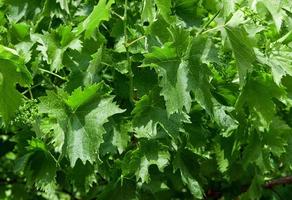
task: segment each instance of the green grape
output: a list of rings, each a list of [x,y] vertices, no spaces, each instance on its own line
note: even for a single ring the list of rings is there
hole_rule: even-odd
[[[37,102],[37,100],[27,100],[23,105],[19,107],[18,111],[16,112],[15,117],[12,121],[11,124],[12,127],[17,128],[15,129],[26,127],[24,128],[31,127],[32,125],[35,121],[38,115]]]

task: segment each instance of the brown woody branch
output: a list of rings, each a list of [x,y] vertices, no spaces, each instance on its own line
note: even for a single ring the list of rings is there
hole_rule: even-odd
[[[269,189],[274,187],[280,185],[292,184],[292,176],[285,176],[287,177],[282,177],[277,179],[271,180],[264,184],[263,187]]]
[[[268,181],[262,185],[264,189],[268,189],[273,191],[274,193],[274,187],[282,185],[287,185],[292,184],[292,176],[285,176],[287,177],[283,177],[275,179]],[[217,191],[210,189],[205,193],[205,199],[219,199],[223,196],[223,192],[221,191]],[[248,190],[249,186],[243,186],[241,190],[241,192],[246,192]]]

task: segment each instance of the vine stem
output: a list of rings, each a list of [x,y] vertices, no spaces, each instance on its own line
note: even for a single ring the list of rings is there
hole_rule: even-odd
[[[53,159],[58,167],[61,168],[61,167],[58,160],[57,160],[53,154],[49,151],[48,152],[49,154]]]
[[[120,15],[114,11],[111,12],[122,20],[124,20],[123,16]]]
[[[124,24],[124,46],[126,50],[127,63],[128,67],[129,88],[129,99],[132,104],[134,104],[133,91],[134,91],[133,84],[133,73],[131,64],[131,60],[129,51],[128,47],[128,42],[127,19],[127,14],[128,4],[128,0],[125,0],[124,7],[123,26]]]
[[[67,79],[53,72],[40,68],[39,69],[40,71],[50,74],[63,80],[65,80]]]
[[[34,99],[31,89],[32,88],[28,88],[29,96],[30,94],[30,99]]]
[[[218,10],[216,14],[209,20],[208,21],[196,35],[197,36],[203,33],[204,30],[205,32],[205,30],[215,19],[219,14],[220,14],[221,10],[222,9]]]
[[[132,45],[140,40],[145,38],[147,36],[142,36],[138,38],[129,43],[127,43],[127,47],[131,46]]]
[[[43,83],[41,82],[32,86],[26,90],[21,93],[24,95],[28,92],[31,92],[31,90],[41,85]]]
[[[205,34],[210,32],[215,31],[222,28],[226,27],[226,24],[225,24],[223,25],[222,25],[215,27],[211,29],[209,29],[201,33],[201,34]]]
[[[209,29],[200,33],[201,35],[202,33],[202,35],[213,31],[217,31],[219,29],[227,27],[230,23],[231,22],[230,19],[227,23],[213,28],[211,29]],[[248,22],[249,20],[250,22],[250,19],[247,19],[241,23],[244,24]]]

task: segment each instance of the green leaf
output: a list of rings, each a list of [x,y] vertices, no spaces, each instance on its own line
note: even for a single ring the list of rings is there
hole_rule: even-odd
[[[232,107],[228,107],[218,103],[219,102],[215,102],[214,105],[213,115],[214,119],[216,122],[221,128],[222,133],[221,134],[225,137],[229,137],[232,133],[234,131],[238,128],[238,121],[237,121],[229,115],[230,112],[234,110],[234,108]]]
[[[287,75],[292,75],[291,65],[292,63],[292,57],[291,48],[287,46],[281,46],[274,44],[274,48],[272,48],[269,54],[270,55],[265,56],[260,52],[258,51],[256,52],[258,60],[263,64],[264,64],[270,67],[271,69],[274,81],[279,85],[280,85],[282,78]]]
[[[188,85],[188,89],[192,91],[195,95],[195,99],[210,115],[213,111],[213,109],[212,96],[210,91],[211,87],[209,80],[210,79],[209,77],[211,74],[207,64],[203,63],[203,60],[205,56],[203,49],[209,48],[208,45],[208,41],[206,38],[202,37],[197,37],[192,40],[191,48],[189,56],[189,72],[188,79],[189,77]]]
[[[268,1],[262,0],[258,0],[257,3],[262,3],[268,10],[272,16],[273,19],[278,32],[280,31],[283,21],[285,14],[284,15],[284,10],[282,10],[283,2],[278,0],[272,0]]]
[[[103,141],[103,135],[105,132],[103,125],[107,122],[109,117],[115,114],[125,111],[121,109],[113,102],[113,97],[107,95],[107,90],[104,91],[105,86],[100,82],[99,84],[87,87],[83,91],[79,88],[74,91],[70,96],[66,98],[54,93],[48,93],[48,97],[41,97],[40,112],[47,113],[52,117],[56,118],[65,133],[64,149],[69,158],[71,166],[73,167],[79,158],[85,165],[86,161],[93,163],[97,158],[100,145]],[[69,104],[73,110],[69,110],[65,103]],[[55,116],[62,116],[62,118],[58,118]]]
[[[55,180],[57,168],[56,163],[54,159],[50,153],[48,151],[44,143],[36,139],[32,139],[34,140],[29,141],[29,150],[26,154],[21,157],[16,161],[15,170],[17,172],[23,172],[25,176],[27,179],[28,184],[33,185],[35,184],[38,188],[46,189],[46,187],[50,184],[55,183]]]
[[[198,167],[197,163],[194,158],[194,157],[190,151],[184,150],[179,150],[176,154],[174,159],[173,161],[173,165],[174,171],[179,170],[181,175],[182,180],[187,186],[191,193],[195,198],[202,199],[203,197],[202,189],[195,177],[196,170]]]
[[[92,37],[95,30],[95,29],[99,27],[100,23],[103,21],[108,21],[110,18],[110,13],[112,4],[116,1],[112,0],[100,0],[88,17],[81,23],[80,24],[77,29],[77,35],[78,35],[85,31],[85,38],[89,38]]]
[[[184,114],[174,114],[168,117],[166,110],[160,107],[161,99],[154,96],[158,94],[155,92],[153,92],[148,95],[143,96],[140,101],[138,101],[132,113],[134,117],[133,120],[134,132],[135,130],[137,138],[150,138],[161,137],[165,134],[159,130],[160,125],[164,131],[172,137],[177,137],[179,132],[179,131],[183,130],[182,122],[188,122],[188,117]]]
[[[68,0],[56,0],[56,3],[57,1],[60,5],[61,9],[65,10],[69,15],[69,11]]]
[[[247,192],[240,196],[241,199],[246,200],[257,200],[261,198],[261,194],[263,189],[262,184],[263,184],[263,180],[262,176],[258,175],[255,175],[253,179],[251,184]]]
[[[103,94],[107,92],[109,89],[104,87],[104,85],[100,84],[97,84],[88,86],[82,90],[80,87],[73,91],[73,92],[68,98],[66,101],[66,104],[74,111],[76,111],[80,106],[84,105],[92,100],[92,98],[97,97],[95,96],[99,93]]]
[[[66,115],[67,111],[65,102],[62,100],[68,98],[68,94],[60,90],[56,93],[52,91],[47,91],[47,96],[39,98],[41,102],[38,106],[39,108],[40,113],[45,113],[49,115],[49,117],[61,120],[66,119]]]
[[[96,179],[94,166],[87,162],[84,165],[80,160],[78,161],[77,161],[74,167],[70,172],[71,180],[72,184],[82,192],[84,193],[88,193],[92,185],[97,181]]]
[[[130,131],[131,133],[133,129],[132,127],[132,123],[128,121],[124,121],[126,122],[121,122],[118,127],[114,127],[112,143],[117,147],[119,153],[122,154],[126,149],[130,140]]]
[[[143,0],[143,6],[141,16],[141,18],[143,22],[148,22],[151,24],[155,21],[156,15],[160,14],[166,21],[170,21],[171,7],[171,1],[169,0]],[[157,7],[159,12],[160,13],[156,12],[155,3]]]
[[[3,119],[6,124],[10,121],[14,114],[17,108],[21,105],[22,101],[22,95],[16,89],[16,85],[17,83],[25,87],[32,83],[32,78],[29,72],[26,68],[24,64],[24,60],[18,56],[15,50],[9,48],[4,46],[0,45],[0,97],[1,95],[0,102],[0,113]]]
[[[228,161],[224,155],[224,150],[222,150],[219,144],[214,147],[214,151],[216,156],[216,158],[218,165],[219,169],[222,173],[226,172],[229,166],[229,162]]]
[[[266,76],[267,77],[262,77],[250,78],[243,89],[238,99],[236,107],[237,109],[241,109],[246,106],[253,112],[263,126],[266,127],[269,125],[275,114],[275,105],[272,98],[279,99],[283,94],[284,96],[284,91],[276,85],[270,77]]]
[[[264,162],[263,161],[263,145],[261,139],[260,139],[258,134],[254,131],[250,137],[249,138],[250,142],[244,147],[242,159],[242,164],[243,168],[248,169],[248,167],[252,165],[252,164],[256,165],[262,170],[266,170],[266,167]]]
[[[71,118],[67,125],[68,131],[66,135],[66,149],[70,159],[71,166],[73,166],[78,158],[82,160],[84,164],[88,159],[92,164],[96,159],[96,154],[100,145],[103,141],[102,137],[105,132],[103,124],[107,122],[109,117],[115,114],[123,112],[124,110],[119,109],[117,105],[113,103],[113,97],[101,99],[99,103],[94,103],[76,111],[75,114],[72,114]]]
[[[269,129],[269,131],[264,135],[263,140],[264,144],[268,145],[268,147],[271,153],[276,156],[279,157],[284,153],[286,152],[286,148],[288,145],[289,137],[291,129],[284,121],[279,118],[274,118],[271,123]]]
[[[84,85],[86,86],[92,84],[96,82],[98,82],[98,78],[99,78],[97,74],[100,69],[102,68],[101,64],[103,55],[103,47],[100,47],[96,53],[92,55],[91,54],[92,60],[90,62],[88,67],[86,71],[87,72],[84,79]]]
[[[73,32],[72,34],[72,28],[69,26],[61,26],[56,29],[57,30],[52,30],[50,33],[46,32],[42,35],[38,34],[34,34],[31,36],[33,41],[38,43],[37,51],[38,50],[42,54],[43,58],[50,66],[51,71],[58,71],[62,69],[64,67],[63,60],[64,55],[69,49],[74,50],[81,51],[82,47],[82,43],[79,39]]]
[[[223,14],[226,18],[227,17],[235,11],[235,7],[238,0],[223,0]]]
[[[132,200],[143,199],[276,199],[278,194],[262,186],[267,181],[291,174],[292,130],[292,0],[140,0],[0,0],[0,61],[0,199],[47,199],[51,200],[68,199]],[[289,196],[291,186],[272,188],[283,197]]]
[[[196,18],[198,1],[196,0],[178,0],[174,1],[174,10],[177,16],[181,18],[188,24],[191,26],[197,23],[198,18]]]
[[[17,24],[12,24],[12,36],[16,37],[17,38],[21,41],[22,40],[26,40],[29,35],[29,28],[30,28],[28,24],[24,23],[15,23]]]
[[[150,140],[141,143],[141,147],[139,150],[133,151],[129,151],[125,156],[122,167],[123,173],[124,176],[128,175],[132,173],[135,173],[137,181],[141,180],[142,183],[147,183],[150,181],[150,177],[148,169],[150,165],[157,165],[158,169],[162,172],[169,162],[170,156],[169,152],[167,151],[167,147],[162,145],[158,142],[154,140]]]
[[[56,152],[61,153],[62,153],[62,149],[64,144],[65,136],[65,134],[63,130],[57,122],[56,120],[52,119],[45,119],[41,121],[40,125],[40,129],[42,133],[43,137],[49,138],[50,142],[53,146],[54,147]]]
[[[251,41],[250,41],[244,28],[242,27],[235,27],[227,26],[225,29],[227,33],[229,41],[230,41],[232,48],[237,64],[239,73],[239,77],[241,85],[244,83],[247,73],[251,71],[252,69],[252,65],[256,58],[255,55],[254,50],[253,50]]]
[[[164,18],[165,20],[169,20],[169,19],[171,12],[171,0],[155,0],[155,2],[161,14]]]
[[[155,17],[156,12],[155,14],[155,8],[153,4],[153,0],[143,0],[143,7],[142,9],[141,18],[143,22],[147,22],[152,23],[154,20],[156,16]]]
[[[152,66],[156,71],[161,79],[159,82],[159,84],[162,89],[161,94],[164,98],[166,102],[166,106],[168,115],[170,115],[176,112],[182,112],[184,107],[188,111],[190,110],[191,102],[191,98],[189,93],[187,90],[187,61],[179,59],[175,48],[171,47],[171,44],[165,44],[162,48],[154,47],[152,52],[145,55],[144,64]]]

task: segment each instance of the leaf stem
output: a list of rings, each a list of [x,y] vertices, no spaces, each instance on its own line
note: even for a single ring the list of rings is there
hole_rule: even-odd
[[[31,88],[28,88],[29,96],[30,94],[30,99],[34,99],[33,95],[31,91]]]
[[[67,80],[67,79],[53,72],[49,71],[45,69],[39,68],[40,71],[50,74],[63,80]]]
[[[127,20],[127,16],[128,0],[125,0],[124,7],[123,26],[124,24],[124,46],[126,50],[127,63],[128,67],[129,88],[129,99],[132,104],[134,104],[133,93],[134,88],[133,87],[133,73],[131,65],[131,60],[129,51],[128,46],[129,48],[128,43]]]
[[[41,85],[43,83],[41,82],[39,83],[34,85],[28,89],[22,92],[23,96],[24,95],[28,92],[30,91],[28,90],[31,90]]]
[[[59,163],[59,162],[49,150],[48,152],[49,154],[53,159],[58,167],[61,168],[60,164]]]
[[[229,20],[227,23],[213,28],[211,29],[209,29],[201,33],[202,34],[206,34],[206,33],[214,31],[218,29],[223,28],[229,25],[231,21]],[[247,22],[251,20],[249,19],[245,20],[240,24],[248,23]]]
[[[218,29],[223,28],[227,25],[225,23],[224,25],[218,26],[211,29],[209,29],[201,33],[202,34],[206,34],[206,33],[214,31]]]
[[[109,67],[112,65],[105,62],[101,62],[101,64],[102,64]]]
[[[122,20],[124,20],[124,17],[120,15],[114,11],[111,12]]]
[[[197,36],[203,33],[204,30],[214,21],[216,17],[220,14],[221,10],[218,10],[216,14],[210,19],[209,20],[196,35]]]
[[[127,47],[131,46],[132,45],[140,40],[145,38],[145,36],[142,36],[138,38],[129,43],[127,43]]]

